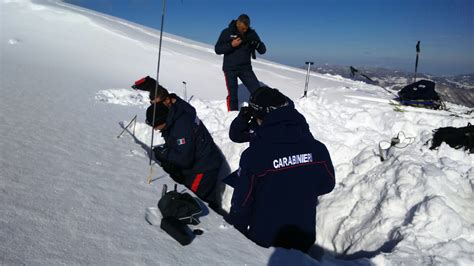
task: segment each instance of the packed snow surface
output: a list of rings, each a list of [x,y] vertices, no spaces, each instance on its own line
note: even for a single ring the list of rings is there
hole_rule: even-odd
[[[2,0],[1,5],[1,26],[0,185],[0,264],[115,264],[280,265],[344,264],[411,265],[471,265],[474,260],[474,170],[473,155],[442,144],[438,150],[430,150],[428,145],[433,129],[447,126],[460,127],[474,122],[470,115],[452,116],[450,112],[407,108],[398,113],[388,102],[390,96],[381,88],[331,75],[311,74],[309,96],[301,99],[306,71],[259,59],[253,62],[254,69],[261,82],[279,89],[295,101],[296,108],[305,116],[315,137],[327,145],[336,169],[337,184],[333,192],[321,197],[317,210],[317,245],[326,251],[320,262],[305,254],[292,250],[259,247],[244,237],[210,209],[198,227],[205,233],[183,248],[158,227],[149,225],[144,219],[146,207],[156,206],[163,183],[171,187],[175,184],[156,164],[150,167],[147,153],[152,130],[143,123],[148,100],[146,93],[132,90],[129,85],[146,74],[156,78],[158,31],[116,18],[56,1]],[[232,171],[238,167],[240,155],[248,144],[234,144],[228,137],[229,125],[238,113],[226,111],[224,78],[221,69],[222,57],[214,54],[213,47],[164,33],[160,84],[184,97],[184,81],[187,85],[187,96],[225,156]],[[400,142],[385,153],[387,159],[381,162],[378,147],[398,136]],[[136,114],[138,122],[120,138],[116,137]],[[451,111],[461,114],[470,110],[462,106],[447,104]],[[227,188],[224,195],[224,208],[230,208],[231,189]],[[239,92],[241,101],[249,98],[243,85]],[[152,168],[154,181],[147,185],[146,178]],[[159,134],[155,134],[155,145],[162,142]]]

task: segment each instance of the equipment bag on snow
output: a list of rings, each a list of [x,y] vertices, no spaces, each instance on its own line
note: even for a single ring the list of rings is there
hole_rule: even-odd
[[[414,106],[419,107],[423,107],[435,109],[440,109],[442,106],[441,100],[439,96],[435,90],[435,83],[431,81],[427,80],[420,80],[416,82],[406,86],[398,92],[399,100],[401,104]]]
[[[191,224],[195,225],[199,224],[198,215],[203,211],[198,201],[188,193],[183,193],[177,192],[175,186],[175,190],[167,192],[165,185],[162,196],[158,203],[158,207],[160,210],[164,218],[173,217],[185,224]]]
[[[474,126],[469,123],[466,127],[457,128],[453,127],[448,127],[440,128],[433,130],[434,134],[433,135],[432,144],[430,149],[434,149],[440,146],[442,142],[444,142],[453,148],[458,149],[464,147],[464,150],[468,150],[470,153],[474,153]]]
[[[176,184],[173,191],[167,192],[167,187],[163,184],[163,192],[161,198],[158,202],[158,209],[160,209],[162,216],[160,227],[183,246],[190,244],[193,240],[196,234],[189,229],[188,224],[199,225],[199,220],[197,216],[202,212],[201,204],[188,193],[178,193]]]
[[[160,227],[183,246],[191,243],[196,235],[191,231],[187,224],[191,224],[195,225],[199,224],[199,220],[197,216],[203,211],[198,201],[188,193],[181,193],[177,192],[177,185],[173,191],[167,192],[167,188],[164,184],[162,196],[158,203],[158,207],[162,214],[162,218]]]

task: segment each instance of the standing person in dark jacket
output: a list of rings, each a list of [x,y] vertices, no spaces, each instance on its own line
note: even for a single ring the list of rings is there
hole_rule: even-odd
[[[147,118],[146,122],[156,130],[160,131],[166,143],[153,149],[154,154],[156,159],[167,173],[177,182],[184,185],[195,193],[200,198],[209,203],[209,206],[214,209],[219,203],[217,192],[217,178],[223,159],[221,154],[205,126],[197,116],[194,108],[174,94],[169,94],[162,102],[152,104],[147,110],[146,116]],[[153,121],[153,115],[155,107],[155,118]]]
[[[250,145],[242,154],[238,170],[224,180],[228,184],[234,188],[230,212],[227,221],[258,245],[265,247],[273,246],[298,249],[305,252],[312,246],[315,240],[316,210],[318,196],[331,192],[335,185],[335,178],[334,169],[327,149],[324,144],[314,139],[304,118],[294,107],[285,96],[277,90],[266,87],[261,87],[253,93],[250,100],[250,112],[246,119],[242,113],[235,119],[241,121],[232,124],[231,128],[239,141],[249,141]],[[258,125],[251,134],[244,133],[243,126],[248,117],[249,121],[254,119]]]
[[[255,90],[260,87],[260,83],[252,69],[250,57],[256,59],[255,50],[260,54],[266,53],[266,47],[254,29],[250,28],[250,18],[245,14],[241,14],[237,20],[232,20],[228,27],[222,31],[215,46],[215,50],[216,54],[224,54],[223,65],[223,69],[228,90],[227,103],[228,111],[233,111],[238,110],[238,82],[237,78],[239,78],[251,93]]]

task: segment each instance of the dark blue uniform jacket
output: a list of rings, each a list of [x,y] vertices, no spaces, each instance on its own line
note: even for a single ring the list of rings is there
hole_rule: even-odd
[[[213,178],[215,181],[208,180],[200,183],[214,185],[217,175],[206,175],[207,172],[218,171],[223,161],[223,158],[206,127],[197,116],[194,108],[186,102],[174,95],[176,101],[171,107],[168,114],[166,122],[166,127],[162,132],[162,137],[164,138],[167,148],[162,159],[180,168],[182,173],[186,178],[185,185],[196,193],[192,187],[197,175],[204,174],[204,178]]]
[[[309,237],[312,245],[315,239],[315,224],[317,197],[332,191],[335,185],[335,178],[334,169],[327,149],[324,144],[314,139],[303,116],[294,109],[293,104],[272,111],[266,116],[262,125],[257,128],[254,134],[250,139],[250,146],[243,152],[240,162],[240,168],[232,180],[223,180],[234,187],[234,192],[229,216],[227,220],[256,243],[265,247],[273,246],[283,230],[287,228],[296,228]]]
[[[215,50],[216,54],[224,54],[223,67],[223,71],[242,70],[252,70],[251,61],[251,54],[254,49],[260,54],[264,54],[266,51],[266,47],[254,29],[250,28],[241,36],[236,27],[236,22],[234,19],[225,30],[222,31],[216,44],[215,45]],[[238,36],[242,39],[242,43],[238,46],[234,48],[231,45],[232,40]],[[258,43],[258,47],[255,43]]]

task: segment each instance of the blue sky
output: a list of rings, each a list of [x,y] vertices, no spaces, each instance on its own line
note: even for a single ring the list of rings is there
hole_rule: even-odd
[[[167,0],[164,31],[205,43],[214,44],[220,33],[230,22],[243,12],[251,17],[251,25],[258,33],[267,46],[267,53],[263,58],[294,66],[303,66],[305,61],[310,60],[320,64],[332,64],[360,66],[374,66],[413,71],[416,54],[415,47],[417,40],[421,41],[419,72],[442,75],[474,73],[474,0],[468,0],[233,0]],[[162,0],[69,0],[68,2],[151,27],[160,28]]]

